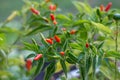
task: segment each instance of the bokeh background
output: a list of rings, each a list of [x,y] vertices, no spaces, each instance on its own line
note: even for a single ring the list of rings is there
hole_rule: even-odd
[[[23,4],[24,6],[24,4],[23,0],[0,0],[0,22],[5,20],[9,15],[12,11],[16,10],[20,10],[22,6]],[[60,9],[61,7],[61,12],[65,13],[66,12],[70,12],[75,13],[76,11],[76,10],[73,4],[72,5],[72,1],[76,1],[74,0],[51,0],[53,1],[57,4],[59,4]],[[89,3],[92,7],[96,7],[100,5],[101,4],[107,5],[108,2],[112,2],[113,4],[112,8],[120,8],[120,0],[85,0],[89,2]],[[84,0],[77,0],[80,1],[86,1]],[[38,0],[37,0],[35,1],[40,1]]]

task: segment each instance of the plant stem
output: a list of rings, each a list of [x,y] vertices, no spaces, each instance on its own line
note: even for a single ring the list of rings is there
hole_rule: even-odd
[[[87,53],[85,51],[85,62],[84,60],[85,66],[85,77],[84,75],[85,79],[86,80],[87,80],[87,70],[86,72],[87,68],[86,66],[88,65],[86,65]]]
[[[118,49],[118,21],[116,21],[116,25],[115,36],[115,50],[117,53]],[[117,59],[115,57],[115,80],[117,79]]]

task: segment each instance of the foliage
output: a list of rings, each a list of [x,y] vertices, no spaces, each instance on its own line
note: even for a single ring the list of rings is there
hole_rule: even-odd
[[[118,46],[119,42],[119,21],[120,19],[119,10],[114,10],[112,9],[108,11],[101,11],[98,7],[94,8],[91,8],[87,3],[79,2],[74,1],[73,3],[78,10],[78,14],[74,14],[68,13],[67,15],[59,13],[56,12],[59,11],[59,7],[55,5],[55,3],[51,1],[47,0],[38,2],[36,1],[31,0],[29,1],[25,1],[24,0],[25,4],[22,9],[22,10],[14,12],[11,16],[9,16],[5,22],[1,25],[0,30],[0,47],[1,51],[0,56],[0,61],[3,63],[11,60],[12,62],[16,63],[17,66],[21,65],[21,62],[17,61],[16,57],[12,59],[8,57],[11,49],[18,48],[21,50],[26,50],[30,51],[30,54],[25,57],[25,61],[26,60],[30,59],[32,62],[32,69],[27,71],[27,69],[23,69],[23,73],[25,73],[24,70],[31,76],[27,79],[33,79],[34,76],[34,78],[42,71],[44,64],[48,62],[50,64],[44,69],[45,73],[44,80],[49,80],[53,75],[56,72],[57,64],[61,65],[61,67],[65,75],[65,79],[67,79],[67,72],[69,71],[68,66],[73,65],[77,66],[79,70],[80,78],[80,79],[85,80],[98,80],[102,79],[99,77],[102,77],[104,79],[119,80],[119,75],[120,75],[117,64],[116,64],[119,59],[120,51],[119,53],[120,48]],[[6,24],[12,20],[16,15],[22,17],[22,24],[20,29],[9,28]],[[5,64],[4,65],[0,75],[5,75],[11,79],[15,79],[13,77],[14,74],[10,73],[9,69],[12,66],[8,64],[9,67],[4,68]],[[20,47],[23,45],[16,44],[18,43],[21,38],[22,40],[23,38],[24,49]],[[24,41],[24,38],[26,38],[30,37],[30,39],[32,35],[32,37],[31,42]],[[9,38],[10,35],[15,36],[14,39]],[[110,41],[109,43],[111,43],[115,42],[113,46],[107,43]],[[39,57],[38,56],[38,54],[40,54],[43,56]],[[23,62],[22,67],[26,64],[24,63]],[[10,43],[6,40],[10,40],[11,39]],[[20,75],[22,73],[19,73],[19,77]],[[34,58],[38,58],[38,59],[34,59]],[[115,63],[114,65],[114,61],[115,59]],[[30,64],[27,66],[31,66]],[[4,73],[6,74],[1,74]]]

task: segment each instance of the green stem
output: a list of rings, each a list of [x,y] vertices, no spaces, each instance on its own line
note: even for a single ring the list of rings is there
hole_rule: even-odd
[[[116,21],[116,25],[115,36],[115,50],[117,53],[118,49],[118,21]],[[117,59],[115,57],[115,80],[117,79]]]
[[[96,74],[95,76],[96,68],[96,55],[92,58],[93,62],[92,60],[93,70],[93,80],[96,80]]]
[[[87,70],[86,72],[87,68],[86,65],[87,67],[86,62],[87,56],[85,51],[85,77],[84,75],[85,79],[86,80],[87,80]]]

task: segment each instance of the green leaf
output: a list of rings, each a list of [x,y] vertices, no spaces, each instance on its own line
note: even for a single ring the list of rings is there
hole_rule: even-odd
[[[53,37],[56,33],[58,29],[58,25],[57,27],[56,25],[53,31],[53,35],[52,35]]]
[[[105,53],[104,57],[113,58],[115,58],[120,59],[120,53],[115,51],[109,51]]]
[[[0,58],[2,58],[7,59],[7,55],[4,50],[0,49]]]
[[[56,17],[57,19],[62,20],[66,20],[70,21],[72,20],[68,17],[64,15],[60,14],[59,13]]]
[[[85,53],[83,52],[81,52],[78,58],[78,62],[80,62],[83,58],[84,60]]]
[[[35,39],[32,38],[32,42],[35,46],[36,51],[39,52],[39,46],[35,40]]]
[[[20,34],[24,34],[22,32],[17,30],[18,29],[7,27],[2,27],[4,28],[0,28],[0,32],[5,33],[13,33]]]
[[[68,41],[66,39],[63,46],[63,51],[67,50],[68,45]]]
[[[66,61],[71,64],[76,64],[75,60],[74,62],[69,56],[67,59],[66,57]]]
[[[73,49],[82,50],[83,49],[81,44],[80,46],[78,43],[71,43],[69,44],[72,48]]]
[[[77,63],[78,61],[77,57],[73,54],[72,53],[68,53],[68,57],[72,59],[73,61]]]
[[[32,40],[33,44],[37,45],[37,41],[36,43],[35,39],[32,38]]]
[[[101,66],[100,69],[101,72],[108,78],[112,80],[114,80],[112,76],[114,75],[111,75],[111,71],[105,66]]]
[[[35,57],[35,54],[33,53],[31,54],[29,54],[25,59],[25,60],[32,57]]]
[[[44,59],[43,58],[39,60],[38,63],[37,67],[35,71],[34,76],[37,76],[41,71],[43,67],[44,63]]]
[[[33,44],[25,42],[22,43],[25,45],[25,49],[27,49],[35,52],[38,53],[40,52],[38,47],[40,46]]]
[[[114,67],[111,69],[104,65],[103,65],[101,66],[100,67],[100,73],[101,71],[103,75],[104,74],[108,79],[113,80],[114,80],[115,76],[115,69],[114,71],[115,67]],[[116,80],[119,80],[120,78],[120,73],[119,73],[117,68],[117,73]]]
[[[46,69],[45,72],[44,80],[50,80],[51,77],[55,71],[55,66],[56,62],[51,62]]]
[[[61,59],[60,62],[61,65],[66,77],[67,77],[67,68],[64,60]]]
[[[98,53],[97,50],[97,49],[94,45],[90,45],[91,50],[96,54]]]
[[[90,23],[90,21],[86,20],[78,20],[73,23],[73,28],[75,26],[79,26],[81,24],[86,23]]]
[[[86,3],[75,1],[73,3],[78,10],[82,13],[84,12],[89,14],[89,12],[90,14],[92,10],[90,6]]]
[[[99,17],[101,17],[101,13],[99,9],[96,9],[96,12]]]
[[[84,40],[87,40],[88,36],[88,35],[87,31],[83,31],[85,32],[80,32],[80,38]]]
[[[103,40],[98,46],[97,48],[99,49],[103,46],[104,42]]]
[[[0,47],[4,46],[6,41],[6,39],[5,34],[0,34]]]
[[[92,62],[93,74],[93,78],[95,78],[96,72],[96,65],[97,63],[96,56],[94,56]]]
[[[82,80],[85,80],[85,68],[83,64],[82,66],[79,62],[79,72],[81,76]]]
[[[89,74],[93,72],[93,68],[92,68],[94,64],[92,66],[92,62],[91,57],[88,57],[85,61],[85,65],[86,69],[85,67],[87,73]],[[85,73],[85,75],[86,75],[86,74]]]
[[[48,44],[45,39],[44,35],[41,33],[40,34],[41,40],[43,44],[44,44],[47,48]]]
[[[107,33],[111,33],[111,29],[106,26],[102,25],[104,24],[93,22],[91,22],[94,27],[98,29]]]
[[[0,77],[3,76],[7,76],[12,77],[14,75],[12,73],[7,71],[1,70],[0,71]]]
[[[27,31],[26,36],[35,34],[39,32],[43,32],[51,29],[53,28],[51,26],[46,24],[47,25],[44,24],[42,24],[36,28],[32,29],[28,32]]]

